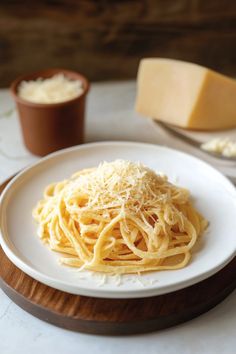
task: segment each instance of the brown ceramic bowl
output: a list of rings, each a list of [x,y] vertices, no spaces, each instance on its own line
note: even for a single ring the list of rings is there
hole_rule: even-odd
[[[12,83],[10,89],[16,103],[19,115],[24,141],[27,148],[33,153],[40,156],[43,156],[54,151],[71,146],[83,143],[84,141],[84,125],[85,103],[86,98],[89,88],[89,82],[85,77],[78,73],[72,71],[61,69],[47,69],[19,77]],[[23,81],[34,80],[40,77],[43,78],[49,78],[59,73],[62,73],[71,80],[81,80],[83,85],[84,92],[79,96],[70,100],[61,103],[45,104],[29,102],[23,99],[18,96],[18,87],[22,80]]]

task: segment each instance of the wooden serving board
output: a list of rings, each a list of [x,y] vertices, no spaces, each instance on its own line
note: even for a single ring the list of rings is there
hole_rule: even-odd
[[[191,319],[209,310],[220,302],[236,288],[236,257],[223,269],[213,276],[190,287],[164,295],[149,298],[131,299],[105,299],[74,295],[51,288],[35,280],[17,268],[6,256],[0,247],[0,286],[5,293],[17,304],[25,310],[40,319],[50,323],[67,329],[89,333],[98,334],[121,334],[142,333],[161,329],[176,325]],[[7,183],[7,182],[0,187],[0,194]]]

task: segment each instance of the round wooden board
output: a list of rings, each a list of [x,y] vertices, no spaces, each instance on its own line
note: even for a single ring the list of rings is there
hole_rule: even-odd
[[[147,298],[133,299],[104,299],[73,295],[49,287],[33,279],[17,268],[6,256],[0,247],[0,285],[3,291],[18,305],[33,315],[45,321],[58,326],[72,330],[96,334],[121,334],[142,333],[170,327],[191,319],[209,310],[220,302],[236,288],[236,257],[223,269],[213,276],[192,286],[179,291],[173,292],[165,295]],[[4,185],[0,186],[1,193],[8,181]]]

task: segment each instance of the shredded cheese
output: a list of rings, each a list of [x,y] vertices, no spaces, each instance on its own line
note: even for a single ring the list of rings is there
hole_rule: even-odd
[[[112,163],[106,162],[101,163],[96,169],[90,171],[86,170],[82,173],[72,175],[72,181],[68,192],[65,196],[65,201],[70,200],[73,195],[78,189],[83,191],[83,194],[88,196],[85,206],[81,206],[81,210],[104,210],[103,217],[106,218],[109,208],[119,207],[135,212],[139,211],[155,202],[164,202],[168,199],[168,195],[162,192],[161,186],[165,186],[167,182],[167,178],[164,174],[160,175],[142,164],[123,160],[117,160]],[[183,203],[189,198],[189,192],[183,189],[182,193]]]
[[[67,101],[79,96],[84,92],[81,80],[71,80],[62,74],[58,74],[47,79],[39,78],[35,80],[27,81],[22,81],[19,86],[18,91],[18,96],[28,101],[36,103],[46,103],[48,104],[53,103],[57,103]]]

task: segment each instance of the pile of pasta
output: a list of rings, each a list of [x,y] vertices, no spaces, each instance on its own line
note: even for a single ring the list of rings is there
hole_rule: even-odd
[[[186,266],[191,257],[191,251],[197,240],[207,226],[207,222],[192,205],[189,191],[170,183],[166,176],[157,173],[142,164],[121,160],[116,160],[112,162],[103,162],[97,168],[85,169],[76,173],[70,178],[57,183],[50,184],[45,190],[43,199],[39,201],[33,212],[33,217],[38,223],[38,235],[53,250],[62,253],[61,262],[66,265],[74,267],[80,267],[94,271],[117,274],[134,273],[171,269],[178,269]]]

